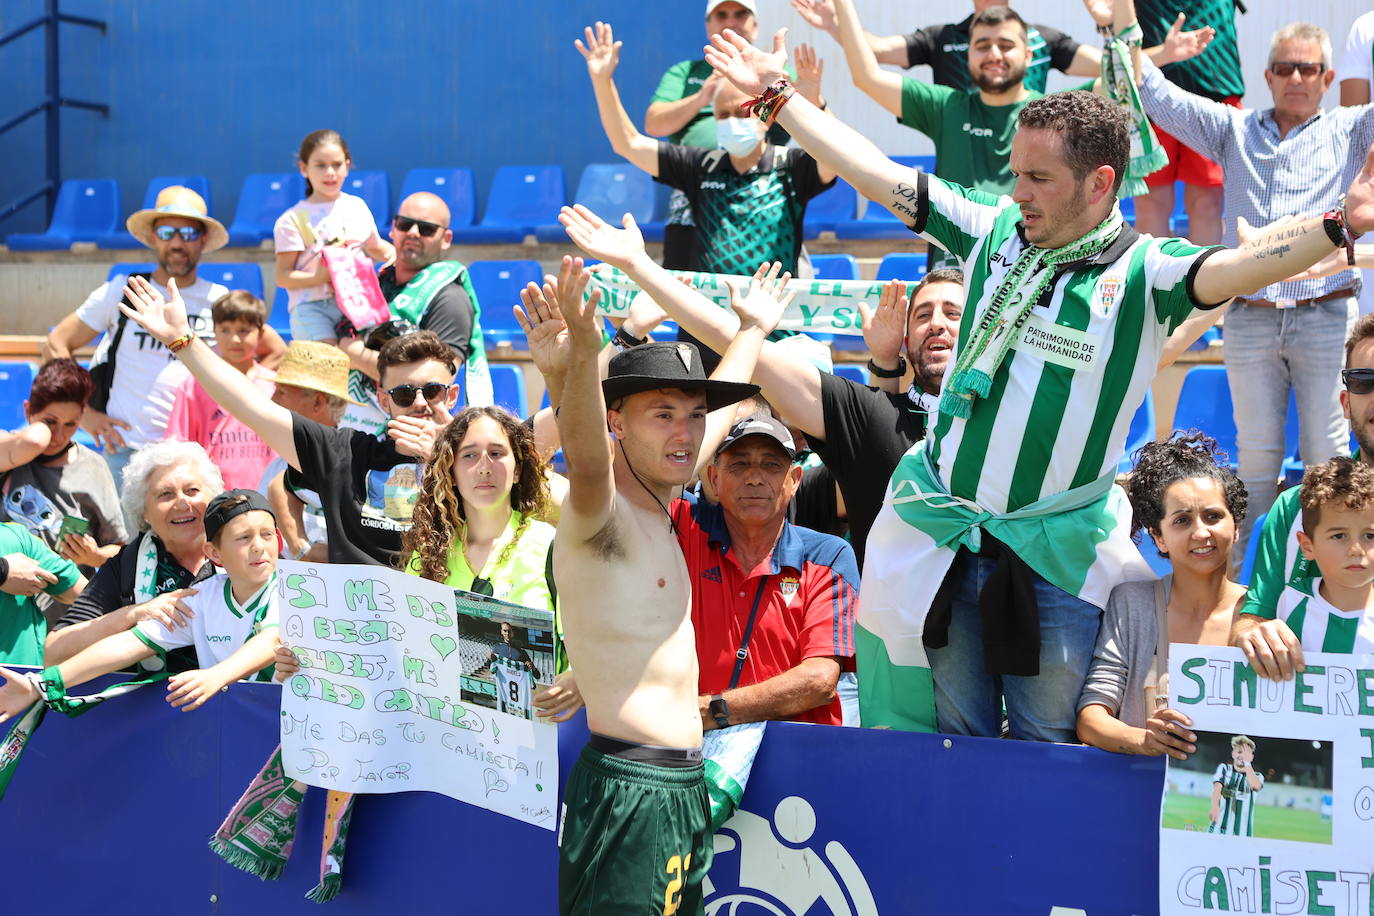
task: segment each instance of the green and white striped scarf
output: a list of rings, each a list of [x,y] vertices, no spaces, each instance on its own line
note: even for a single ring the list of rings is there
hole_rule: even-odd
[[[1140,46],[1143,34],[1137,22],[1105,43],[1101,61],[1101,78],[1104,95],[1129,109],[1134,125],[1132,132],[1129,164],[1118,193],[1119,198],[1139,196],[1148,192],[1145,177],[1169,164],[1167,153],[1160,144],[1144,111],[1131,60],[1131,48]]]
[[[975,399],[989,396],[993,378],[1036,302],[1052,285],[1063,266],[1096,257],[1116,240],[1124,223],[1119,207],[1114,206],[1107,218],[1079,239],[1059,248],[1049,249],[1027,244],[996,289],[968,340],[959,350],[956,362],[947,375],[940,398],[940,412],[964,420],[971,416]]]

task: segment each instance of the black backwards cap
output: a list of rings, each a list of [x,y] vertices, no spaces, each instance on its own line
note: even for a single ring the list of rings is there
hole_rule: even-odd
[[[275,522],[275,515],[266,497],[257,491],[245,489],[234,489],[223,492],[210,501],[203,517],[206,539],[212,542],[221,530],[234,518],[251,511],[265,511],[272,515]]]

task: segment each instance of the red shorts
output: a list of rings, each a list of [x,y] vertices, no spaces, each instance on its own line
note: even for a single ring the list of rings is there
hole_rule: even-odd
[[[1161,145],[1170,159],[1166,166],[1146,177],[1146,184],[1151,188],[1167,186],[1177,182],[1203,187],[1220,187],[1223,183],[1223,173],[1220,166],[1192,149],[1181,144],[1177,139],[1155,125],[1154,130]],[[1239,97],[1232,96],[1222,100],[1224,104],[1239,108]]]

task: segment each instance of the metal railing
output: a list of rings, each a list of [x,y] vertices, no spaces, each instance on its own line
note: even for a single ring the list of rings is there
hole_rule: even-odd
[[[0,222],[41,196],[46,196],[47,219],[51,221],[60,184],[60,108],[66,107],[95,111],[108,117],[109,105],[63,97],[60,90],[60,56],[59,25],[65,23],[98,29],[103,36],[107,28],[105,21],[61,13],[58,0],[45,0],[45,14],[0,36],[0,48],[38,28],[46,28],[44,61],[45,69],[45,97],[40,103],[0,124],[0,136],[41,113],[45,116],[45,179],[39,187],[0,208]]]

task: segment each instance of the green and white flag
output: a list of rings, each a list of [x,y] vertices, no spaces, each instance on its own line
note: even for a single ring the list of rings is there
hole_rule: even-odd
[[[739,808],[755,758],[764,736],[766,722],[755,722],[709,731],[704,734],[702,750],[707,788],[710,801],[712,831],[718,830]]]

